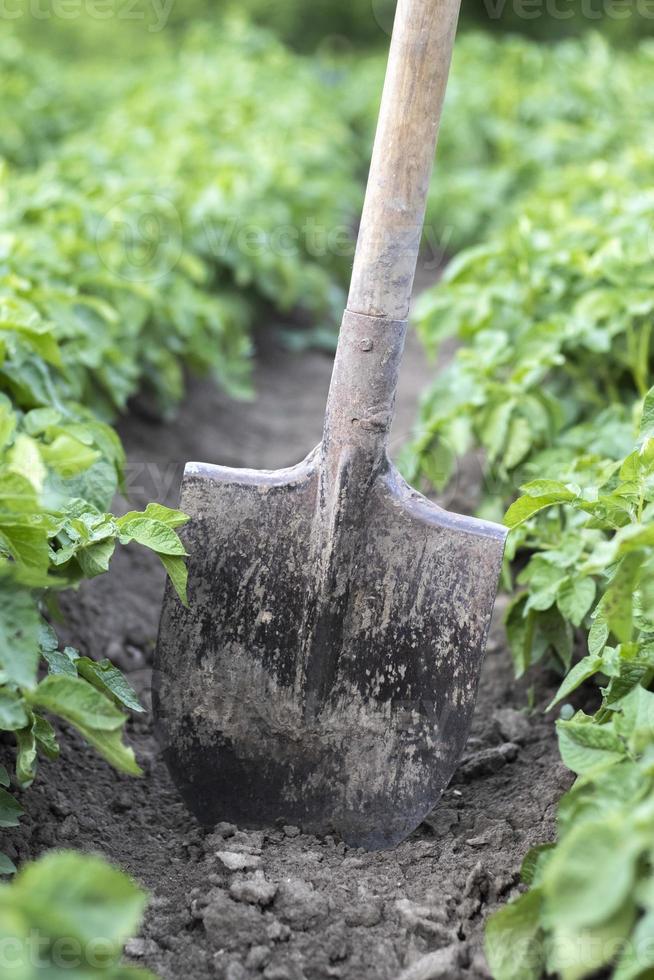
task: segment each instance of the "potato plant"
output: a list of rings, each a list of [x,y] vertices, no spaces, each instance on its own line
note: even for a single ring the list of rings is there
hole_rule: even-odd
[[[541,661],[559,670],[563,682],[550,708],[562,707],[557,727],[562,760],[578,779],[559,806],[557,842],[540,846],[526,857],[522,875],[527,891],[489,920],[486,952],[496,980],[521,980],[553,973],[567,980],[588,977],[604,967],[620,980],[651,976],[651,823],[654,788],[651,784],[654,610],[651,585],[654,556],[654,392],[652,388],[652,230],[654,199],[647,188],[651,150],[643,104],[624,107],[618,93],[641,75],[652,56],[647,44],[628,58],[616,56],[611,86],[597,88],[585,66],[602,62],[609,49],[595,40],[521,53],[522,65],[542,63],[538,104],[530,102],[529,77],[518,92],[491,121],[496,141],[490,171],[502,179],[502,211],[485,217],[475,198],[490,186],[481,180],[472,196],[471,234],[486,230],[479,243],[455,256],[440,284],[423,298],[416,315],[425,340],[435,351],[446,337],[456,337],[460,345],[452,361],[425,395],[409,468],[442,488],[455,474],[459,454],[480,450],[486,467],[481,512],[511,526],[505,584],[515,592],[507,616],[507,630],[518,676]],[[578,687],[589,682],[586,712],[572,708]],[[561,70],[574,50],[580,55],[577,72]],[[448,176],[437,193],[448,194]]]
[[[600,684],[601,703],[593,715],[567,706],[556,726],[562,760],[578,777],[558,808],[558,843],[538,847],[526,857],[521,878],[530,889],[493,917],[487,930],[487,954],[497,980],[538,978],[545,972],[576,980],[610,964],[618,980],[636,980],[650,975],[654,964],[651,936],[653,915],[651,834],[654,827],[654,786],[652,779],[654,696],[650,689],[654,674],[654,388],[647,392],[637,441],[631,453],[622,460],[595,460],[582,485],[548,480],[531,481],[506,515],[508,526],[528,528],[522,544],[534,552],[520,578],[528,589],[515,601],[509,619],[515,642],[527,658],[543,634],[543,615],[547,615],[550,638],[582,627],[584,655],[571,667],[572,635],[568,637],[566,650],[558,649],[568,671],[550,708],[565,702],[589,678]],[[547,516],[556,510],[567,524],[546,543],[551,527]]]
[[[106,571],[117,544],[136,542],[157,552],[183,602],[186,583],[185,552],[177,533],[186,516],[157,504],[116,518],[108,510],[121,485],[125,453],[110,423],[138,391],[149,390],[165,414],[182,396],[184,368],[210,372],[236,395],[247,391],[251,328],[261,309],[273,307],[280,318],[299,308],[330,321],[341,302],[337,270],[347,268],[351,221],[361,192],[354,175],[356,154],[347,150],[348,132],[313,69],[272,39],[235,21],[209,41],[197,33],[166,58],[145,60],[140,74],[129,71],[114,90],[115,104],[105,95],[88,116],[84,110],[104,75],[83,64],[80,73],[90,81],[85,97],[70,87],[66,70],[43,54],[28,68],[8,41],[2,52],[16,85],[0,98],[0,113],[12,109],[13,129],[4,131],[6,164],[0,175],[0,573],[0,730],[14,734],[17,748],[14,785],[25,789],[35,778],[39,756],[54,759],[60,751],[50,719],[60,718],[73,725],[114,766],[136,776],[140,771],[132,752],[121,740],[127,710],[142,710],[127,682],[107,660],[92,661],[59,644],[47,621],[59,592]],[[0,822],[14,826],[21,813],[5,773],[0,794]],[[50,115],[49,75],[60,114]],[[335,163],[332,144],[345,147]],[[339,249],[329,235],[340,230]]]

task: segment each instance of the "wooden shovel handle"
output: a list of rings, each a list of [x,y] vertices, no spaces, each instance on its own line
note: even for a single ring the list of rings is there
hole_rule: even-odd
[[[355,258],[348,304],[349,312],[403,321],[408,314],[425,213],[426,201],[461,0],[399,0],[365,202]]]

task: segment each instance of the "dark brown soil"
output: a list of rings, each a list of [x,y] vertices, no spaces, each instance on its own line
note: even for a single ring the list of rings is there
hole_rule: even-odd
[[[570,781],[558,760],[552,722],[541,714],[550,690],[535,691],[536,710],[528,714],[526,686],[515,683],[499,617],[492,630],[473,730],[466,757],[439,807],[409,840],[391,852],[369,854],[348,849],[336,840],[307,837],[297,828],[272,827],[268,833],[247,833],[226,824],[210,835],[199,829],[180,801],[160,759],[148,719],[134,718],[127,729],[146,774],[142,781],[118,776],[71,733],[65,733],[62,761],[43,765],[37,783],[21,797],[28,815],[4,847],[19,863],[52,847],[79,847],[103,853],[148,887],[153,895],[141,935],[128,945],[129,956],[169,980],[248,980],[262,976],[267,980],[425,980],[489,976],[481,950],[485,916],[516,891],[521,858],[530,845],[552,838],[555,804]],[[268,468],[297,462],[318,440],[330,369],[329,358],[318,353],[288,354],[269,344],[255,366],[257,400],[250,404],[234,403],[208,383],[194,383],[177,421],[164,426],[137,414],[126,421],[121,430],[130,457],[129,482],[133,505],[155,498],[173,503],[184,460],[199,460]],[[131,547],[116,557],[110,573],[82,590],[81,600],[70,604],[66,637],[95,657],[110,656],[125,669],[146,703],[149,695],[149,664],[155,636],[163,578],[156,559]],[[411,342],[405,364],[393,445],[400,446],[413,422],[417,397],[432,371],[415,341]],[[456,503],[469,506],[475,472],[464,467]]]

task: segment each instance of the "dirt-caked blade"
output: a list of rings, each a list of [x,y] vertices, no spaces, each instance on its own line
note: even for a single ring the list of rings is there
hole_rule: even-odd
[[[158,734],[169,767],[188,806],[206,826],[225,819],[251,828],[272,826],[279,820],[318,834],[335,832],[351,845],[374,849],[391,846],[405,838],[434,806],[451,777],[467,739],[500,570],[505,534],[501,527],[446,512],[411,489],[388,462],[362,497],[362,511],[338,528],[333,581],[317,573],[321,543],[316,541],[319,452],[292,469],[264,472],[189,464],[183,482],[181,508],[193,518],[182,533],[189,553],[189,609],[183,608],[170,587],[166,591],[156,661],[154,700]]]

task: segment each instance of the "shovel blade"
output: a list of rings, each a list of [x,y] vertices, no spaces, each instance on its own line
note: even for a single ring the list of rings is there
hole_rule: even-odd
[[[158,736],[169,768],[188,806],[206,826],[225,819],[253,829],[288,822],[316,834],[337,833],[350,845],[376,849],[393,846],[410,834],[433,807],[452,776],[467,740],[502,560],[505,530],[496,525],[449,514],[410,489],[391,464],[372,483],[357,521],[357,542],[345,589],[330,606],[330,597],[316,595],[315,516],[320,485],[316,452],[296,467],[271,473],[189,464],[183,481],[181,507],[192,517],[184,532],[189,559],[189,609],[182,606],[168,587],[165,595],[155,667],[154,705]],[[316,606],[329,611],[327,619],[311,615]]]

